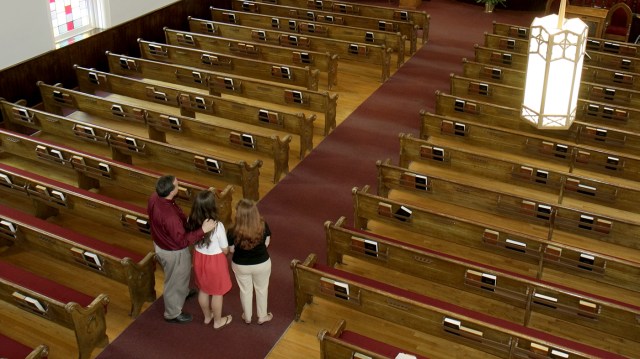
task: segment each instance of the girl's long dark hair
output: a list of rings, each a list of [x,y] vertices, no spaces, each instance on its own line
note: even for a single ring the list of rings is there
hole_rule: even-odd
[[[188,232],[196,230],[202,226],[203,222],[207,219],[211,219],[218,221],[215,197],[214,192],[206,190],[207,191],[201,191],[194,200],[185,228]],[[195,245],[203,247],[207,247],[210,242],[210,234],[206,234],[203,238],[196,242]]]
[[[260,215],[257,207],[254,201],[246,199],[242,199],[237,203],[235,221],[231,231],[235,239],[233,244],[245,250],[249,250],[257,246],[262,240],[264,229],[264,222]]]

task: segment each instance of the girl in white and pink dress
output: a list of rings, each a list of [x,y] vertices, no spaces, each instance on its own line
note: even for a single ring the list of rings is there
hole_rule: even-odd
[[[190,227],[199,228],[204,221],[209,218],[216,221],[216,227],[194,245],[193,266],[196,284],[199,288],[198,301],[204,315],[204,323],[208,324],[213,321],[213,329],[220,329],[231,323],[232,319],[231,315],[222,316],[223,297],[231,288],[231,283],[226,255],[229,251],[225,228],[223,224],[217,218],[215,198],[214,193],[210,191],[201,191],[194,201],[187,223],[187,231]]]

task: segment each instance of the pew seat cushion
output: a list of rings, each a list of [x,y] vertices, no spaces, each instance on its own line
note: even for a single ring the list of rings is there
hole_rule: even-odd
[[[62,303],[76,302],[85,308],[90,305],[94,298],[86,294],[30,272],[22,268],[0,260],[0,278],[14,284],[41,294],[47,297]]]
[[[344,330],[340,336],[340,339],[344,341],[376,353],[384,357],[395,358],[399,353],[403,353],[412,355],[419,359],[425,358],[425,357],[410,353],[386,343],[378,341],[372,338],[348,330]]]
[[[32,353],[33,349],[21,343],[10,338],[0,334],[0,358],[7,359],[24,359]]]

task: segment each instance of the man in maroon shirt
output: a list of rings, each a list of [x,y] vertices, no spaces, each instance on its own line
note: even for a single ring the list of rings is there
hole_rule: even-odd
[[[191,271],[191,255],[189,246],[204,236],[204,234],[214,229],[216,223],[210,219],[205,220],[201,228],[191,232],[186,232],[184,225],[188,219],[180,207],[175,203],[174,198],[177,194],[179,183],[175,176],[166,175],[159,178],[156,184],[156,192],[149,197],[147,210],[151,226],[151,235],[154,243],[156,258],[162,267],[165,274],[163,295],[165,306],[164,317],[167,322],[176,323],[189,323],[192,319],[192,315],[181,311],[189,292],[189,286]]]

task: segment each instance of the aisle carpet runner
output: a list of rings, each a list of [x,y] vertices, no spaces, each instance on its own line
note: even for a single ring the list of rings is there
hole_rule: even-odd
[[[325,261],[326,253],[323,223],[328,220],[333,221],[345,215],[352,224],[353,210],[351,188],[371,185],[375,194],[376,169],[375,161],[390,158],[397,165],[399,149],[398,133],[404,132],[418,136],[419,112],[422,108],[434,112],[436,90],[449,91],[449,73],[461,73],[463,57],[473,59],[473,44],[482,44],[484,31],[490,32],[494,21],[528,26],[539,13],[510,11],[500,8],[491,14],[485,14],[480,6],[449,0],[423,1],[420,9],[431,15],[429,41],[319,145],[259,203],[260,210],[269,223],[273,233],[270,249],[273,265],[269,297],[269,309],[274,315],[274,321],[264,325],[246,325],[241,319],[241,309],[236,285],[224,299],[224,313],[233,315],[234,321],[220,332],[202,324],[203,317],[195,297],[186,302],[184,311],[194,314],[194,321],[186,325],[167,324],[163,320],[163,301],[161,297],[155,302],[97,357],[101,359],[114,358],[264,358],[293,320],[295,308],[292,275],[289,265],[292,259],[304,259],[310,253],[316,253],[321,263]],[[387,6],[386,1],[374,4]]]

